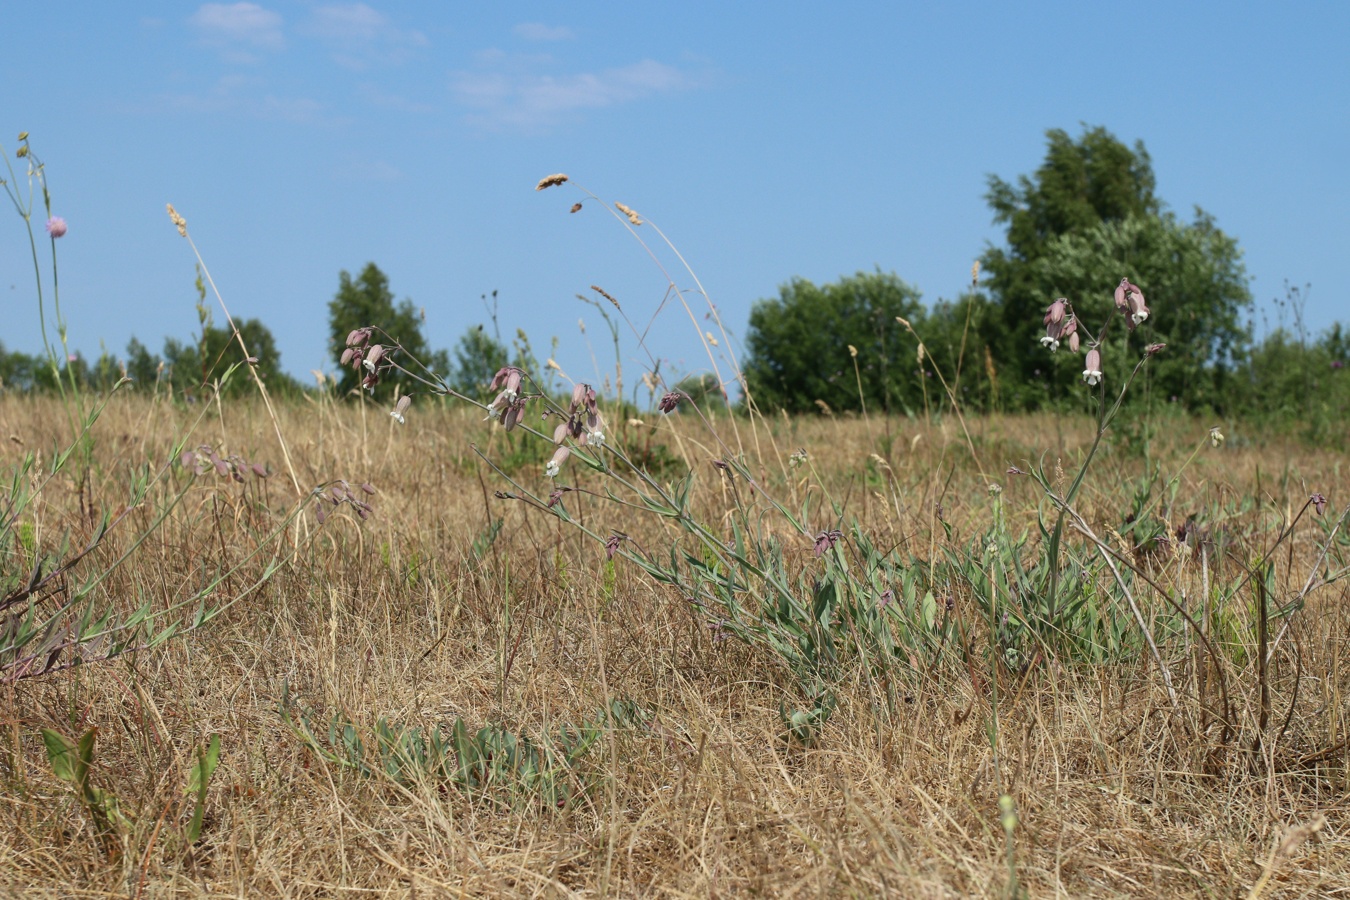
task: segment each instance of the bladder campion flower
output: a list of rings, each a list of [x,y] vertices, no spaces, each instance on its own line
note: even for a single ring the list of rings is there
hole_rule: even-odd
[[[1143,295],[1139,287],[1130,282],[1127,278],[1123,278],[1115,290],[1114,297],[1116,307],[1127,316],[1127,325],[1131,331],[1148,318],[1149,312]]]
[[[1102,380],[1101,361],[1100,350],[1094,346],[1089,349],[1085,359],[1085,368],[1083,372],[1083,379],[1091,386],[1095,386]]]
[[[1213,426],[1210,431],[1210,441],[1212,446],[1216,448],[1220,446],[1224,442],[1225,437],[1220,430],[1219,426]]]
[[[1327,502],[1325,497],[1320,491],[1311,495],[1310,501],[1319,516],[1323,515]]]

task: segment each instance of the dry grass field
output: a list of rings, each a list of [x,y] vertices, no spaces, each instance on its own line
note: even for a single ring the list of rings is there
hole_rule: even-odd
[[[30,503],[8,509],[2,574],[12,602],[43,553],[69,560],[96,536],[102,510],[122,517],[86,557],[4,612],[54,616],[57,638],[87,603],[130,622],[128,650],[104,662],[111,640],[22,663],[12,645],[0,648],[0,895],[37,897],[874,896],[1324,897],[1350,893],[1350,615],[1346,529],[1333,530],[1350,497],[1345,457],[1235,428],[1217,448],[1205,422],[1165,420],[1145,448],[1138,428],[1117,428],[1097,456],[1074,506],[1085,528],[1065,527],[1061,577],[1078,608],[1041,615],[1037,591],[1057,508],[1029,472],[1043,463],[1049,487],[1062,493],[1093,442],[1093,421],[1035,417],[918,421],[823,416],[714,422],[725,448],[687,408],[668,416],[606,409],[608,474],[571,457],[556,482],[577,488],[549,510],[548,443],[504,431],[475,410],[418,401],[401,427],[379,405],[312,401],[278,408],[276,425],[255,400],[186,407],[119,392],[55,478],[42,481],[72,429],[57,400],[0,395],[0,466]],[[658,484],[677,484],[692,467],[688,514],[731,547],[731,564],[684,520],[644,507],[614,449],[648,462]],[[792,610],[767,619],[775,564],[785,593],[838,585],[832,606],[794,632]],[[94,738],[81,775],[53,750],[52,735]],[[699,602],[651,572],[671,565],[709,593]],[[316,500],[306,492],[342,478],[359,503]],[[213,735],[219,736],[219,767],[191,784]],[[145,467],[155,482],[127,508],[134,475]],[[762,582],[737,575],[736,553],[755,559]],[[171,623],[200,626],[143,648]],[[888,579],[868,580],[866,540]],[[184,467],[174,445],[209,449]],[[780,548],[776,559],[735,548],[735,543]],[[1167,538],[1144,541],[1131,516]]]

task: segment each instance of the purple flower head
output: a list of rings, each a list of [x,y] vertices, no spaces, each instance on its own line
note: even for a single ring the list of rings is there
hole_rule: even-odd
[[[669,413],[675,411],[679,404],[682,398],[678,392],[674,391],[670,391],[663,396],[658,405],[659,410],[663,413]]]
[[[608,538],[605,544],[607,560],[612,560],[622,541],[627,540],[627,535],[620,533],[615,533]]]
[[[1325,497],[1321,492],[1317,492],[1310,497],[1310,501],[1319,516],[1323,515],[1327,502]]]
[[[814,552],[817,557],[823,556],[829,550],[842,538],[842,532],[833,528],[832,530],[823,531],[816,535],[814,546]]]
[[[1166,347],[1166,343],[1154,343],[1148,345],[1145,349],[1146,355],[1151,357],[1162,351]]]
[[[54,216],[49,218],[46,224],[46,230],[53,239],[62,237],[68,232],[68,226],[66,221],[62,217]]]
[[[1007,468],[1006,473],[1012,476],[1026,475],[1027,473],[1014,465]]]
[[[1334,370],[1338,370],[1343,368],[1345,364],[1343,361],[1338,359],[1331,362],[1331,368]]]
[[[888,587],[881,594],[878,604],[880,608],[887,608],[894,599],[894,591]]]

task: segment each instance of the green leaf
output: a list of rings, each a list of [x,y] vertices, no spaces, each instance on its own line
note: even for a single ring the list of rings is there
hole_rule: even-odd
[[[55,775],[61,780],[76,785],[82,778],[79,755],[76,745],[63,735],[55,730],[44,728],[41,730],[49,761]]]

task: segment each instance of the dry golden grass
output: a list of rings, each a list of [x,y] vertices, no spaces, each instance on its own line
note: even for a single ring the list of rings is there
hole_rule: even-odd
[[[607,579],[603,547],[521,504],[490,497],[504,483],[477,465],[469,441],[497,456],[505,438],[467,413],[417,404],[402,428],[379,408],[320,403],[277,410],[302,483],[347,478],[376,485],[375,515],[364,524],[344,512],[319,529],[307,512],[293,560],[271,581],[203,630],[155,649],[2,687],[0,891],[10,896],[108,897],[621,896],[1002,896],[1008,875],[998,801],[1004,790],[1016,800],[1015,863],[1029,896],[1311,897],[1350,893],[1350,799],[1345,738],[1350,727],[1350,604],[1340,582],[1315,593],[1272,662],[1270,726],[1261,752],[1253,752],[1257,703],[1252,665],[1228,666],[1238,734],[1223,747],[1217,723],[1200,709],[1185,652],[1165,648],[1182,701],[1174,711],[1148,655],[1112,667],[1043,662],[1001,684],[998,764],[988,738],[989,671],[943,662],[916,676],[892,714],[861,669],[839,688],[839,708],[811,748],[781,740],[780,703],[794,703],[791,685],[765,651],[713,636],[693,622],[683,601],[622,562]],[[968,539],[990,522],[989,480],[999,482],[1012,531],[1034,526],[1036,486],[1003,471],[1047,452],[1069,469],[1090,440],[1089,423],[1045,417],[970,421],[980,465],[974,464],[960,425],[813,417],[740,429],[752,468],[782,491],[827,490],[885,544],[923,558]],[[493,804],[430,781],[405,785],[327,765],[282,724],[282,691],[368,728],[380,717],[418,726],[500,723],[530,735],[584,720],[616,698],[637,701],[652,714],[645,728],[609,730],[590,758],[592,790],[568,807]],[[213,407],[192,438],[272,464],[265,492],[202,476],[168,524],[109,585],[110,594],[179,586],[195,565],[235,559],[260,525],[244,494],[281,511],[292,499],[270,419],[257,403]],[[1230,584],[1276,537],[1279,514],[1320,489],[1339,510],[1350,493],[1343,456],[1279,444],[1243,447],[1238,434],[1185,469],[1170,522],[1249,497],[1256,502],[1223,522],[1235,550],[1216,578]],[[87,489],[68,477],[48,490],[33,516],[46,535],[89,527],[81,506],[123,503],[127,466],[163,461],[196,412],[119,396],[99,423]],[[96,783],[116,794],[132,823],[111,847],[101,844],[69,786],[53,778],[38,729],[76,732],[97,725]],[[0,458],[8,469],[25,449],[50,455],[67,427],[51,401],[0,397]],[[729,507],[694,417],[650,417],[677,455],[683,446],[697,470],[696,508],[715,522]],[[1113,451],[1093,476],[1082,506],[1095,524],[1119,526],[1141,459]],[[223,757],[211,786],[202,841],[186,846],[184,787],[196,747],[220,733]],[[654,550],[670,545],[664,525],[584,497],[577,512],[598,530],[623,529]],[[1279,589],[1298,590],[1323,543],[1310,515],[1276,556]],[[1201,423],[1171,424],[1153,450],[1170,474],[1207,433]],[[481,560],[469,548],[491,517],[505,517],[501,536]],[[804,446],[816,471],[789,485],[781,462]],[[1199,565],[1169,565],[1165,583],[1200,591]],[[1294,651],[1302,663],[1296,709],[1283,736],[1275,738],[1295,691]],[[890,474],[867,462],[891,430]],[[1323,822],[1318,832],[1275,851],[1290,829]],[[932,515],[938,501],[954,531],[950,543]],[[1250,591],[1239,594],[1232,614],[1247,622]],[[547,494],[539,465],[519,476]],[[804,566],[811,547],[795,538]]]

